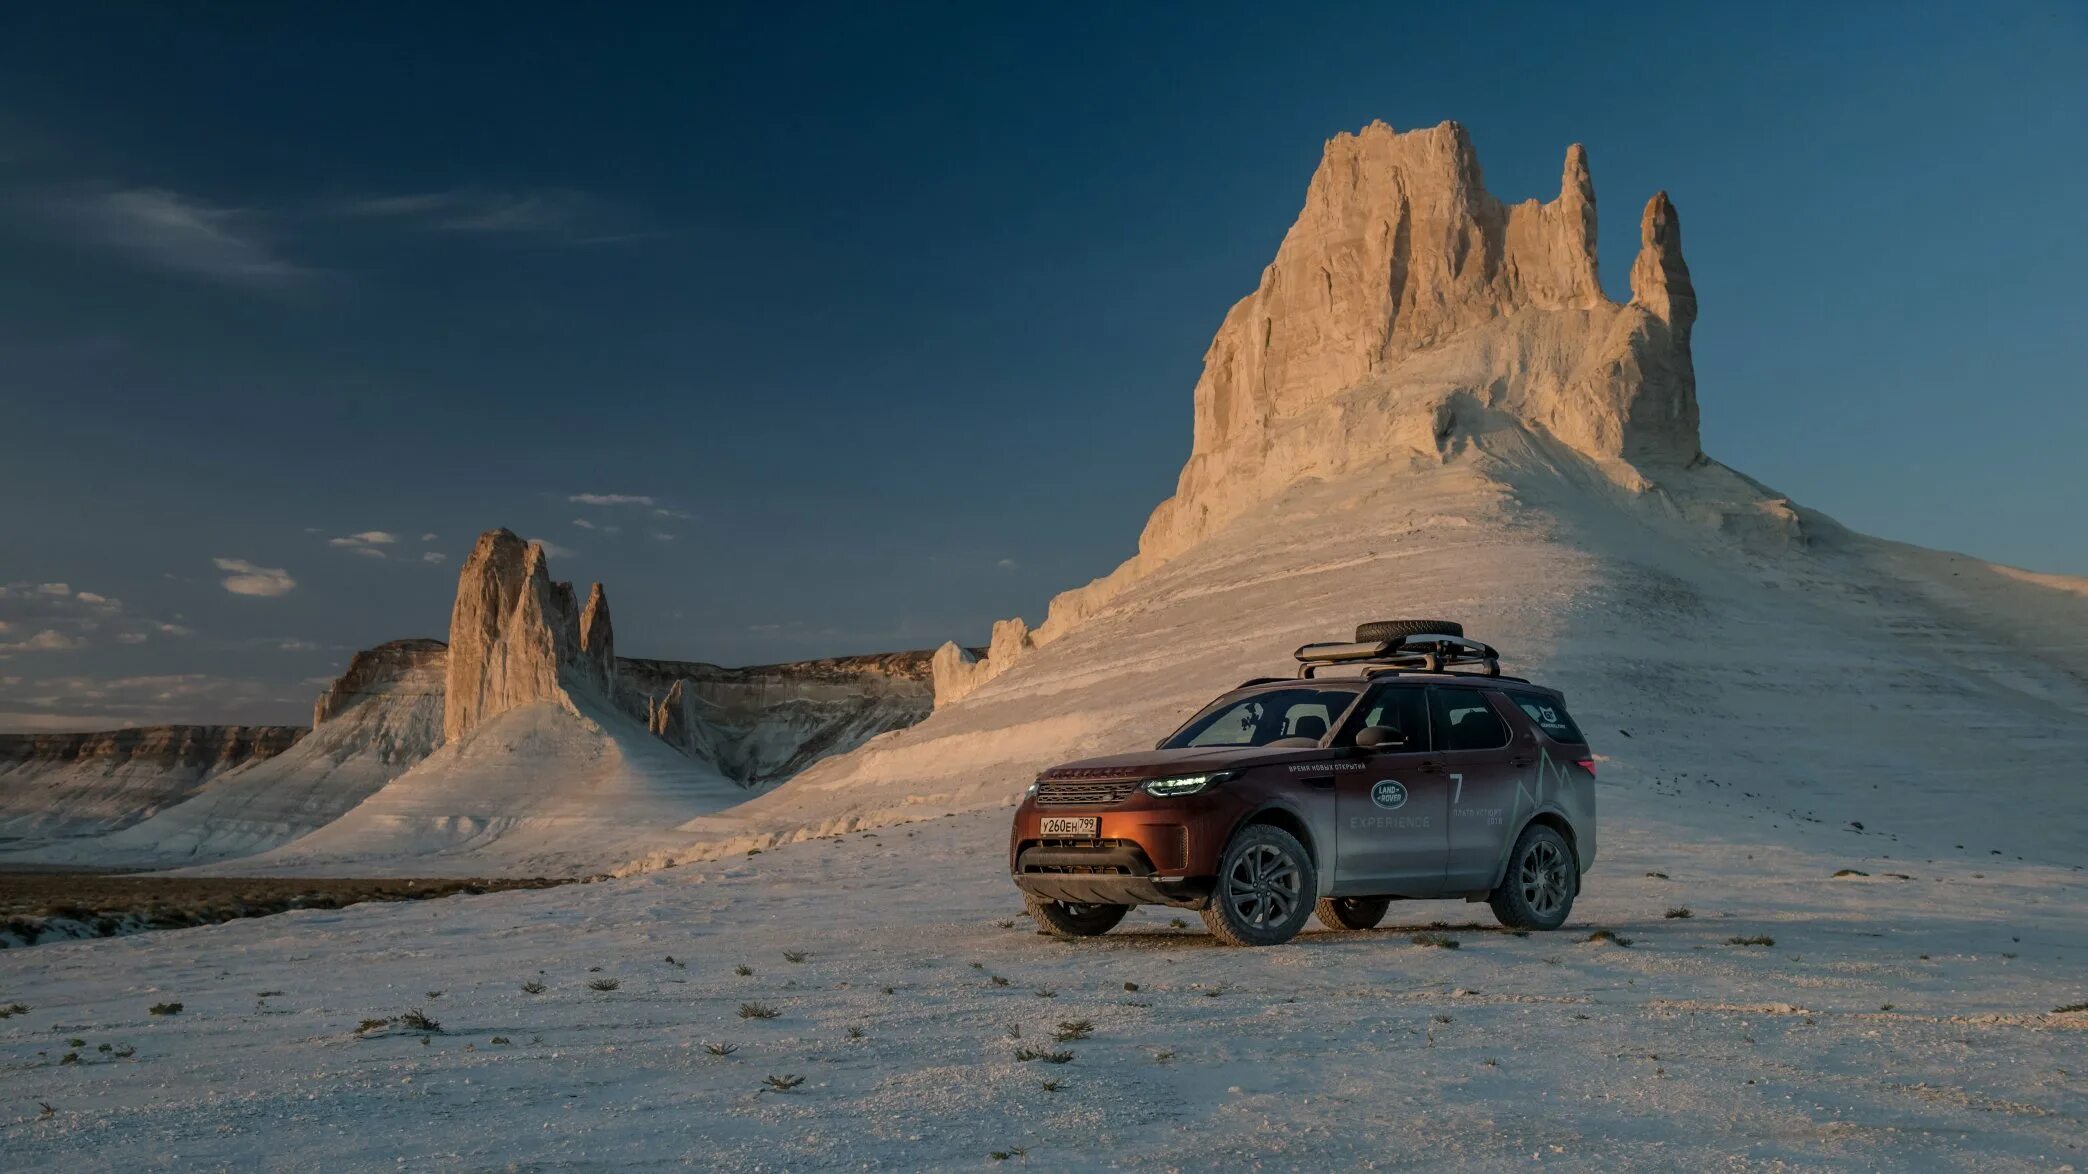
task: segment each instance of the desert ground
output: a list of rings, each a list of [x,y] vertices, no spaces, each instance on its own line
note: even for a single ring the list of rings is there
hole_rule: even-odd
[[[1506,1165],[1624,1168],[1750,1164],[2065,1169],[2083,1160],[2088,1040],[2088,874],[1978,851],[1909,855],[1843,827],[1778,828],[1778,842],[1710,842],[1665,815],[1697,801],[1700,788],[1623,773],[1601,787],[1614,821],[1572,921],[1553,934],[1509,935],[1479,905],[1413,902],[1368,933],[1309,932],[1284,948],[1224,950],[1176,910],[1143,909],[1107,938],[1070,944],[1037,934],[1004,876],[1002,811],[934,818],[591,885],[324,910],[0,954],[0,999],[26,1007],[0,1023],[5,1151],[24,1168],[331,1167],[385,1163],[470,1168],[685,1164],[735,1169],[846,1168],[1143,1167]],[[416,1010],[433,1022],[423,1031],[396,1021]]]

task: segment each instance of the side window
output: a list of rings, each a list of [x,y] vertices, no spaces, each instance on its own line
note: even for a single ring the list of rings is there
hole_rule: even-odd
[[[1425,751],[1431,746],[1425,692],[1421,686],[1395,686],[1384,687],[1362,707],[1362,713],[1349,730],[1348,738],[1352,739],[1356,731],[1369,726],[1382,726],[1396,729],[1406,735],[1408,742],[1397,749],[1410,752]]]
[[[1510,731],[1483,694],[1476,690],[1445,687],[1432,687],[1428,690],[1436,748],[1448,751],[1498,749],[1508,744]]]
[[[1560,700],[1542,695],[1511,691],[1507,695],[1535,724],[1554,740],[1571,744],[1585,744],[1585,738]]]

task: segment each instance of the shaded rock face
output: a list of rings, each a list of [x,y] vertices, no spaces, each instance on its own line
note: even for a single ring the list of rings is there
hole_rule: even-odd
[[[819,759],[851,750],[874,736],[918,722],[933,708],[929,652],[905,652],[736,668],[693,662],[624,659],[618,662],[625,693],[621,703],[658,735],[685,753],[712,761],[724,774],[750,787],[789,777]]]
[[[447,662],[447,647],[441,640],[404,638],[354,653],[347,670],[315,701],[313,723],[315,727],[370,697],[407,695],[440,697],[444,693]]]
[[[85,835],[119,829],[183,799],[210,780],[246,764],[269,759],[290,749],[308,732],[304,727],[266,726],[155,726],[90,733],[0,734],[0,838]]]
[[[462,568],[452,614],[446,678],[444,739],[454,740],[490,717],[542,700],[571,705],[565,691],[574,684],[605,695],[614,682],[602,665],[613,662],[608,605],[598,583],[591,594],[586,621],[596,653],[590,656],[583,634],[583,615],[570,584],[551,580],[547,556],[539,543],[525,543],[509,530],[501,529],[483,533]]]
[[[1641,492],[1700,460],[1696,390],[1689,343],[1696,307],[1675,210],[1663,192],[1645,207],[1629,303],[1610,301],[1597,280],[1595,195],[1584,147],[1568,148],[1556,199],[1505,205],[1487,192],[1470,136],[1454,122],[1402,134],[1377,123],[1328,141],[1301,210],[1255,290],[1229,310],[1209,347],[1195,391],[1193,446],[1174,495],[1154,510],[1140,538],[1138,553],[1106,577],[1057,597],[1036,629],[997,624],[989,656],[973,662],[947,647],[935,664],[938,703],[965,696],[1100,609],[1129,586],[1225,526],[1305,481],[1442,463],[1506,431],[1570,449],[1625,489]]]

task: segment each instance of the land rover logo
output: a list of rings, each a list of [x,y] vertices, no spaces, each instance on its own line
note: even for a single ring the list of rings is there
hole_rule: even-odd
[[[1376,782],[1371,789],[1371,800],[1377,807],[1388,809],[1396,809],[1404,805],[1408,797],[1407,788],[1399,781],[1387,779]]]

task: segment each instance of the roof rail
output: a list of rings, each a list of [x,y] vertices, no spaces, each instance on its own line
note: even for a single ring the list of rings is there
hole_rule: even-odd
[[[1299,679],[1312,679],[1320,669],[1340,665],[1363,667],[1366,677],[1386,672],[1411,671],[1438,673],[1460,665],[1481,666],[1483,672],[1459,674],[1499,679],[1499,653],[1489,645],[1460,637],[1424,635],[1384,641],[1315,643],[1302,646],[1293,654],[1300,664]]]

